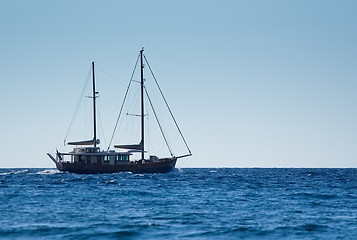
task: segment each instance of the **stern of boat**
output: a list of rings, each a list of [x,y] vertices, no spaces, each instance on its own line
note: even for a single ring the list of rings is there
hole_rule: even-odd
[[[47,154],[51,160],[55,163],[56,167],[58,170],[62,170],[63,167],[61,163],[58,158],[58,153],[55,158],[51,153],[47,153]]]

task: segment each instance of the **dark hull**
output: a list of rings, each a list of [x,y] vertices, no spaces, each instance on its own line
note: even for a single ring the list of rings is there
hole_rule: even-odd
[[[60,162],[56,163],[57,169],[60,171],[73,173],[84,174],[93,174],[114,173],[121,172],[144,173],[165,173],[169,172],[174,169],[176,164],[177,158],[167,158],[157,162],[151,162],[141,163],[141,161],[131,162],[127,164],[113,165],[95,165],[75,163],[64,162]]]

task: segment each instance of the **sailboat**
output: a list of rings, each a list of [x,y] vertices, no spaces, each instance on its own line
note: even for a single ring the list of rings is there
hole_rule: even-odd
[[[96,100],[98,93],[95,88],[96,84],[94,70],[94,62],[92,62],[92,73],[93,77],[92,86],[92,90],[93,108],[93,139],[84,141],[68,142],[67,145],[75,146],[71,152],[60,152],[56,149],[56,154],[46,153],[55,164],[58,170],[64,172],[83,174],[110,173],[114,173],[126,171],[136,173],[166,173],[172,171],[175,167],[176,163],[179,158],[187,157],[192,155],[191,151],[188,146],[163,94],[160,87],[158,86],[173,120],[187,148],[188,153],[180,156],[174,156],[171,152],[171,156],[163,158],[152,155],[145,157],[145,133],[144,129],[145,123],[144,100],[145,83],[144,76],[144,60],[148,63],[143,53],[144,49],[142,49],[139,55],[141,68],[140,81],[140,91],[141,113],[139,116],[141,119],[141,141],[137,144],[114,145],[114,149],[106,149],[104,150],[99,147],[100,141],[97,137],[97,131]],[[141,158],[136,160],[131,159],[132,155],[136,153],[141,153]],[[157,84],[156,78],[154,77]]]

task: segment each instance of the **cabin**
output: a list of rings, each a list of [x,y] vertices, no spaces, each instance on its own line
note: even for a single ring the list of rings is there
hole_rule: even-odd
[[[116,152],[114,150],[106,151],[100,151],[100,148],[96,147],[88,147],[84,148],[74,148],[72,152],[68,153],[71,157],[70,163],[74,163],[92,165],[113,165],[128,164],[130,160],[130,153],[126,153]]]

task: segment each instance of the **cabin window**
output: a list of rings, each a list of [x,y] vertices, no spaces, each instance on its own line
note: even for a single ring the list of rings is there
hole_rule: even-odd
[[[116,157],[116,161],[129,161],[129,156],[127,155],[117,155]]]
[[[109,162],[110,160],[110,156],[104,156],[104,162]]]

